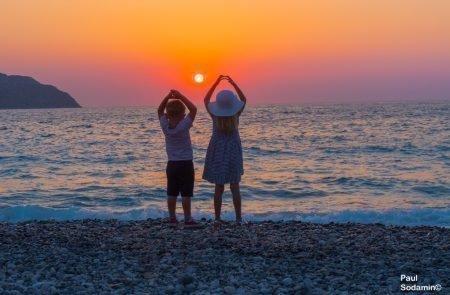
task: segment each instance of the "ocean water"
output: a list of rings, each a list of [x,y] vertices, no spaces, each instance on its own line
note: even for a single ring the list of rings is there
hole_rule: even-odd
[[[244,217],[250,220],[299,220],[317,222],[379,222],[387,224],[450,226],[450,103],[428,104],[279,105],[249,106],[242,115],[240,130],[244,152],[244,175],[241,184]],[[165,189],[165,173],[166,157],[163,138],[154,107],[137,108],[97,108],[29,110],[0,110],[0,221],[18,221],[34,219],[65,219],[98,218],[139,219],[166,216]],[[211,131],[211,122],[204,110],[200,110],[191,133],[194,147],[196,182],[193,204],[195,217],[213,218],[213,185],[201,180],[205,155]],[[227,220],[235,217],[228,187],[224,197],[224,215]]]

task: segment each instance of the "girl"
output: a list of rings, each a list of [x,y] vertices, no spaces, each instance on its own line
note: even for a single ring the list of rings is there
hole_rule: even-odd
[[[234,81],[228,76],[220,75],[206,95],[204,101],[206,109],[212,118],[213,124],[213,130],[207,151],[203,175],[203,179],[215,184],[214,202],[215,216],[215,225],[219,225],[222,223],[220,213],[221,215],[222,196],[225,184],[229,183],[236,215],[236,223],[241,225],[241,200],[239,183],[244,172],[243,167],[242,147],[238,129],[239,117],[243,110],[246,104],[246,98],[243,93]],[[229,90],[222,90],[217,94],[215,102],[210,102],[211,97],[217,86],[222,80],[227,80],[234,88],[238,94],[240,100],[238,100],[235,93]]]

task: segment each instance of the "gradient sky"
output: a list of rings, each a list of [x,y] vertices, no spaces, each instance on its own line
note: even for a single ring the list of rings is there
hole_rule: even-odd
[[[171,87],[178,89],[199,103],[215,77],[221,73],[231,75],[243,89],[252,103],[339,100],[450,100],[450,0],[367,0],[268,1],[232,0],[225,1],[181,0],[154,1],[150,0],[89,0],[65,1],[61,0],[15,1],[0,0],[0,73],[32,76],[42,83],[52,84],[74,96],[84,106],[152,105],[158,103]],[[191,77],[197,72],[206,74],[206,84],[196,85]]]

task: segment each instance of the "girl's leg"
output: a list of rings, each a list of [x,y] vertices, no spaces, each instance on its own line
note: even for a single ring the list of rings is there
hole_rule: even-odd
[[[240,188],[239,183],[235,184],[230,184],[230,189],[232,193],[233,201],[234,206],[236,215],[236,222],[241,222],[241,201]]]
[[[222,197],[224,190],[224,185],[217,184],[215,185],[214,202],[215,216],[215,220],[221,220],[220,214],[221,216]]]
[[[168,196],[167,199],[168,208],[170,219],[176,219],[176,205],[177,197],[172,196]]]

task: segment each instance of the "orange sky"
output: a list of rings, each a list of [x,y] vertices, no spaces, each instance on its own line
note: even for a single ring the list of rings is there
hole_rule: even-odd
[[[450,1],[440,0],[419,1],[415,0],[373,1],[340,0],[318,1],[233,1],[213,1],[187,0],[169,1],[132,0],[76,1],[42,0],[38,1],[0,1],[0,58],[0,73],[29,75],[44,83],[53,84],[73,95],[84,106],[155,104],[171,88],[177,88],[199,102],[216,75],[220,73],[232,75],[253,102],[293,102],[335,99],[449,99],[450,51]],[[200,86],[193,83],[192,77],[195,72],[206,73],[206,83]]]

